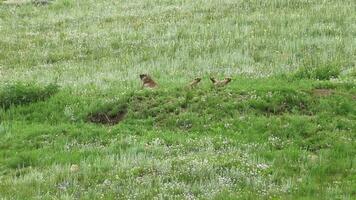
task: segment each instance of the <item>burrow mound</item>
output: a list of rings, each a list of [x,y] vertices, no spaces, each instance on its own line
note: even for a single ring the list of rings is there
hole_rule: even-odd
[[[177,90],[168,92],[163,91],[157,92],[150,91],[144,92],[140,92],[124,97],[118,101],[112,102],[105,105],[99,106],[87,116],[87,120],[92,123],[101,124],[114,125],[119,123],[126,118],[128,111],[131,119],[150,119],[154,120],[156,124],[165,125],[169,126],[173,124],[179,126],[187,121],[197,121],[205,119],[199,116],[206,116],[212,120],[219,120],[227,117],[229,118],[238,116],[242,113],[249,112],[258,114],[273,115],[277,115],[295,111],[304,113],[308,112],[309,104],[309,99],[307,94],[300,92],[279,90],[271,92],[262,91],[261,93],[249,93],[229,90],[221,91],[208,91],[204,90],[188,91]]]
[[[336,112],[339,108],[335,106],[335,102],[339,102],[341,98],[352,98],[350,94],[345,93],[334,98],[335,90],[331,89],[318,87],[310,90],[298,90],[286,88],[252,90],[248,91],[237,90],[226,88],[223,90],[215,90],[199,89],[186,91],[181,89],[162,91],[143,91],[137,92],[124,96],[119,99],[101,106],[96,106],[95,111],[86,116],[91,123],[114,125],[125,119],[136,120],[144,120],[148,119],[154,122],[156,126],[168,127],[189,128],[194,127],[194,124],[205,124],[214,121],[220,121],[226,118],[236,118],[248,114],[269,116],[278,115],[282,115],[290,113],[305,115],[313,115],[318,112],[325,112],[325,110],[332,112]],[[320,99],[324,99],[329,104],[320,104]],[[349,106],[347,104],[339,106]]]

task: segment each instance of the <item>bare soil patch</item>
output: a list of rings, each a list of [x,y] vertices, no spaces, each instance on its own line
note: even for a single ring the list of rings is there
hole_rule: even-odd
[[[111,114],[102,112],[93,114],[88,117],[90,122],[100,124],[104,124],[113,125],[117,124],[123,120],[124,119],[127,112],[125,109],[114,114]]]
[[[334,92],[334,90],[332,89],[316,89],[312,90],[312,92],[314,96],[323,97],[329,96],[333,94]]]

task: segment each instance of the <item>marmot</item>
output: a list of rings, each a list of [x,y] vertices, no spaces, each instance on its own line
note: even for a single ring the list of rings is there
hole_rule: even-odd
[[[201,80],[201,78],[199,77],[197,78],[195,78],[189,85],[191,88],[196,87]]]
[[[140,74],[140,78],[142,82],[143,83],[142,88],[154,88],[158,86],[156,82],[147,74]]]
[[[224,86],[228,84],[230,82],[231,82],[232,79],[229,77],[224,78],[226,79],[221,80],[217,80],[213,77],[210,78],[210,79],[215,86]]]

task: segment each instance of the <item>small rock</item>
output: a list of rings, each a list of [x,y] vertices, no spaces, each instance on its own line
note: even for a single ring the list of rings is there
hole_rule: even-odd
[[[69,185],[70,185],[68,181],[64,181],[64,182],[58,184],[58,189],[63,190],[64,191],[68,189]]]
[[[105,179],[103,183],[103,184],[107,186],[111,185],[111,181],[107,179]]]

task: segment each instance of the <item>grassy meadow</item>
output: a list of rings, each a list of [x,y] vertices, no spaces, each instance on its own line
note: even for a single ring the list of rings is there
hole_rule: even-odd
[[[0,0],[0,199],[351,199],[356,199],[356,4],[353,0],[123,0],[53,0],[44,6],[25,0]],[[155,90],[141,89],[140,73],[149,73],[160,85]],[[234,80],[225,87],[217,88],[211,85],[210,76],[222,79],[227,75]],[[203,77],[198,87],[192,89],[186,86],[195,77]],[[118,119],[118,123],[101,124],[97,122],[114,119]]]

